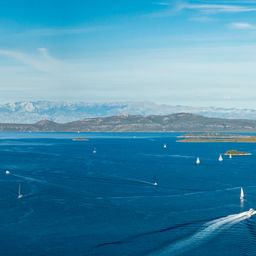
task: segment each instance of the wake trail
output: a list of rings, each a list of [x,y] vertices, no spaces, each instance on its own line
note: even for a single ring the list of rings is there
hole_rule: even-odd
[[[149,255],[166,256],[172,256],[181,254],[194,248],[197,247],[206,242],[215,236],[220,232],[231,227],[232,226],[242,221],[251,217],[252,216],[248,214],[248,211],[247,211],[237,214],[229,215],[225,217],[214,220],[206,223],[201,230],[200,230],[194,234],[188,237],[173,243],[157,252],[155,252]]]
[[[123,184],[130,185],[141,184],[145,185],[156,186],[155,182],[139,179],[135,179],[126,177],[116,176],[110,175],[112,176],[100,176],[102,177],[96,176],[74,176],[66,175],[65,173],[65,177],[72,179],[76,179],[91,180],[96,182],[114,184]],[[50,174],[53,176],[59,176],[59,175],[55,173],[56,174]],[[64,177],[63,175],[62,177]]]
[[[171,194],[155,195],[141,195],[123,196],[113,196],[107,198],[111,199],[135,199],[152,198],[173,198],[190,196],[204,194],[210,193],[227,191],[236,190],[240,189],[240,187],[230,187],[232,188],[227,188],[214,190],[202,191],[191,192],[175,194]],[[164,186],[158,186],[162,188]],[[151,184],[153,184],[152,182]]]
[[[12,176],[23,179],[28,181],[35,182],[36,182],[49,185],[49,184],[51,184],[46,181],[42,180],[29,177],[21,175],[13,174],[12,175]]]
[[[187,155],[171,154],[140,154],[147,157],[155,157],[168,158],[166,157],[173,158],[183,158],[190,159],[196,157],[194,156]]]
[[[180,228],[186,227],[187,226],[194,225],[198,223],[201,223],[205,221],[207,221],[210,219],[206,219],[204,220],[199,220],[191,222],[186,223],[182,223],[166,227],[156,230],[146,232],[134,235],[126,238],[122,240],[118,240],[114,241],[101,243],[96,245],[95,248],[102,247],[110,245],[122,244],[131,242],[132,241],[139,238],[152,235],[166,232]]]
[[[94,198],[94,194],[91,194],[91,192],[89,197],[88,197],[88,193],[84,193],[83,191],[79,191],[75,189],[73,189],[67,186],[53,183],[39,179],[34,178],[21,175],[16,174],[12,174],[12,176],[23,179],[24,180],[31,182],[34,182],[48,186],[70,191],[70,192],[75,193],[81,195],[85,195],[87,198]],[[27,194],[31,197],[31,196],[36,195],[32,193]]]
[[[122,181],[124,181],[138,183],[149,185],[153,185],[156,183],[154,182],[153,182],[141,179],[130,178],[126,177],[116,176],[109,176],[109,178],[110,178],[114,179],[112,178]]]

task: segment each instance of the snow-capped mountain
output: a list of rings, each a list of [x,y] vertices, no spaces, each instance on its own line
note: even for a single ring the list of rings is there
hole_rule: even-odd
[[[157,104],[149,102],[124,102],[102,103],[71,102],[37,101],[24,101],[20,102],[16,102],[0,104],[0,123],[34,123],[46,119],[61,123],[79,120],[90,117],[101,117],[127,114],[132,115],[164,115],[183,112],[197,114],[209,117],[240,119],[256,119],[256,109],[243,109],[227,108],[205,107],[174,106],[163,104]]]

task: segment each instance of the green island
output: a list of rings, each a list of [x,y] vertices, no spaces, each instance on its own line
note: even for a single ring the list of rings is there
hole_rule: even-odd
[[[232,150],[234,149],[230,150],[229,150],[224,153],[225,155],[240,156],[245,156],[252,155],[252,154],[248,152],[244,152],[236,150]]]
[[[188,142],[195,143],[201,143],[205,142],[209,143],[220,142],[224,142],[229,143],[227,142],[238,143],[256,143],[256,136],[245,135],[227,134],[186,134],[184,135],[176,137],[178,138],[177,142],[185,142],[190,143]]]

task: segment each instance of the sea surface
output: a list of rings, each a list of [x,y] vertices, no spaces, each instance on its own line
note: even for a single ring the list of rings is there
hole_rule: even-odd
[[[78,134],[66,133],[0,133],[0,255],[7,256],[83,256],[87,255],[104,256],[146,255],[153,256],[181,255],[188,256],[245,255],[256,255],[256,215],[250,217],[245,213],[251,208],[256,208],[256,144],[248,143],[176,143],[176,133],[82,133]],[[252,156],[235,157],[231,159],[223,155],[224,161],[218,162],[218,156],[230,149],[252,152]],[[240,187],[244,188],[245,198],[244,203],[240,202]],[[86,137],[89,141],[72,141],[76,137]],[[24,198],[17,199],[19,184]],[[194,164],[198,156],[201,161],[200,165]],[[5,174],[6,169],[10,171],[10,175]]]

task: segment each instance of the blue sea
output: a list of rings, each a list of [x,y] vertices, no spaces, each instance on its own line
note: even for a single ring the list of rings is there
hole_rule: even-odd
[[[82,133],[78,134],[66,133],[0,133],[0,255],[7,256],[84,256],[88,255],[101,256],[138,256],[142,255],[157,256],[177,255],[192,256],[256,255],[256,215],[250,217],[246,212],[251,208],[256,208],[256,148],[254,143],[176,143],[176,133]],[[252,156],[234,157],[230,159],[223,155],[224,161],[218,162],[218,156],[230,149],[252,152]],[[240,202],[240,190],[242,186],[245,194],[245,202]],[[86,137],[89,141],[72,141],[73,137]],[[23,198],[17,199],[19,185]],[[200,165],[194,164],[198,156],[201,161]],[[10,171],[9,175],[4,174],[6,170]]]

